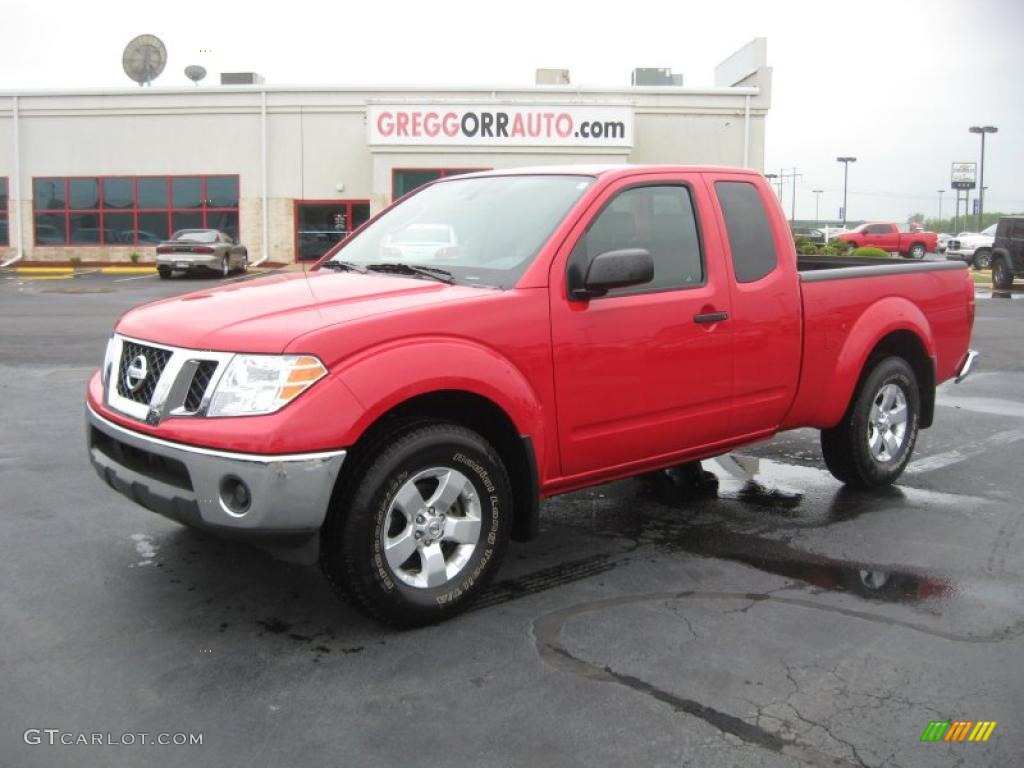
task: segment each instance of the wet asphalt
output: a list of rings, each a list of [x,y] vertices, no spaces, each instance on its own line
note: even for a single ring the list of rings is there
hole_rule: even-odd
[[[963,385],[942,385],[934,428],[921,433],[914,460],[898,486],[878,493],[853,493],[823,472],[816,432],[800,430],[744,450],[738,462],[705,462],[715,478],[701,489],[663,472],[545,501],[539,540],[513,545],[494,585],[469,613],[447,624],[403,634],[382,628],[335,602],[316,569],[275,561],[261,551],[187,530],[133,505],[104,486],[88,464],[84,444],[82,393],[117,315],[136,303],[208,285],[202,277],[171,281],[92,274],[63,280],[0,279],[0,766],[538,766],[1014,766],[1024,753],[1024,526],[1021,521],[1024,492],[1024,291],[999,298],[979,288],[974,344],[983,354],[979,369]],[[930,721],[997,721],[988,742],[921,743]],[[141,734],[202,734],[202,745],[143,745]],[[60,744],[81,736],[131,744]]]

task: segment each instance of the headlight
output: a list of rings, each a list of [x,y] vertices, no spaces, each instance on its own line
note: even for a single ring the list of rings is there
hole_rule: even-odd
[[[115,362],[115,357],[117,346],[116,341],[116,337],[112,336],[107,343],[101,370],[101,381],[105,389],[110,380],[112,372],[112,368]]]
[[[327,373],[326,369],[316,357],[305,355],[270,356],[266,355],[235,355],[216,387],[207,412],[207,416],[235,416],[268,414],[278,410],[286,405]]]

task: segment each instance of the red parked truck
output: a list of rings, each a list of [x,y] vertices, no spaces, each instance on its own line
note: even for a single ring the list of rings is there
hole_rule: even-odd
[[[891,223],[868,222],[848,232],[840,234],[836,238],[850,243],[856,247],[872,246],[894,253],[900,253],[903,257],[921,260],[929,252],[937,252],[937,234],[924,231],[901,231],[897,224]]]
[[[541,498],[716,455],[797,427],[820,428],[826,466],[843,482],[867,487],[892,483],[907,465],[919,430],[933,423],[936,384],[968,373],[975,356],[968,348],[974,313],[974,290],[965,265],[950,262],[859,264],[858,260],[824,259],[798,264],[787,222],[766,179],[754,172],[724,168],[615,166],[509,170],[449,178],[419,189],[366,224],[308,273],[279,274],[158,301],[122,315],[87,394],[88,450],[98,473],[110,486],[150,509],[192,526],[317,554],[334,589],[369,615],[402,627],[436,621],[460,611],[495,573],[509,539],[526,540],[536,535]],[[411,259],[387,247],[405,231],[444,226],[457,234],[457,245]]]

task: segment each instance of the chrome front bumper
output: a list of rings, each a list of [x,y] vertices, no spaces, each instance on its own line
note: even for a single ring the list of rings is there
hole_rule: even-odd
[[[89,458],[100,477],[115,490],[150,510],[193,527],[208,529],[229,537],[261,540],[280,545],[302,544],[322,526],[337,476],[346,456],[346,450],[288,455],[264,455],[227,452],[185,445],[143,435],[109,421],[86,406]],[[241,480],[249,491],[249,504],[242,512],[224,491]]]
[[[968,350],[966,358],[958,371],[954,381],[959,384],[971,373],[979,354],[976,350]]]

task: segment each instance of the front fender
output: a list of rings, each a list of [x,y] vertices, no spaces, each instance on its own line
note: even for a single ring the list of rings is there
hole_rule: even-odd
[[[909,331],[917,337],[929,358],[936,359],[931,327],[924,313],[912,302],[904,298],[890,296],[875,301],[859,316],[847,333],[835,361],[831,375],[826,381],[822,390],[823,394],[817,413],[811,421],[812,425],[826,428],[834,426],[840,421],[847,409],[868,359],[881,340],[893,333],[900,331]]]
[[[339,378],[362,406],[361,412],[348,426],[340,444],[351,445],[378,419],[393,408],[414,397],[435,392],[452,390],[468,392],[486,398],[502,409],[512,422],[520,435],[529,435],[533,440],[539,466],[543,466],[546,449],[542,402],[534,388],[515,364],[494,349],[466,339],[443,336],[415,336],[394,341],[365,350],[343,362],[331,374]]]

